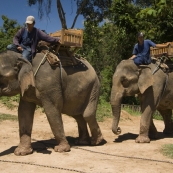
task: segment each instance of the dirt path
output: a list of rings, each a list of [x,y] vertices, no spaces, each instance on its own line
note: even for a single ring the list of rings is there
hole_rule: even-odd
[[[120,123],[120,126],[122,130],[122,134],[118,137],[113,134],[111,130],[112,119],[107,119],[106,121],[99,123],[104,137],[107,143],[101,146],[85,146],[77,148],[74,144],[74,141],[77,136],[77,125],[74,119],[64,115],[63,118],[64,126],[66,135],[72,147],[71,152],[65,153],[58,153],[54,152],[53,147],[56,144],[45,115],[39,110],[37,110],[35,115],[32,139],[32,145],[34,149],[34,153],[31,155],[19,157],[15,156],[13,152],[19,141],[18,132],[18,121],[6,121],[0,122],[1,131],[0,140],[0,173],[44,173],[42,172],[50,173],[71,173],[81,172],[88,173],[165,173],[169,173],[173,172],[173,160],[162,155],[159,151],[162,145],[173,143],[173,137],[166,137],[161,133],[164,127],[163,121],[154,120],[154,121],[159,133],[159,139],[147,144],[136,144],[134,141],[139,131],[139,125],[140,117],[134,117],[123,111]],[[17,116],[17,110],[10,111],[3,107],[0,107],[0,113],[9,113]],[[158,160],[162,162],[154,161],[151,160]],[[135,159],[130,157],[137,157]]]

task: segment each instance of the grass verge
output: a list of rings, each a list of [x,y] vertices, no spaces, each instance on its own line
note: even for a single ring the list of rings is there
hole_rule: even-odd
[[[112,117],[112,113],[111,106],[109,102],[107,102],[103,101],[99,103],[97,107],[96,115],[97,121],[102,122],[106,119],[104,118]]]
[[[173,159],[173,144],[166,144],[162,146],[161,151],[162,154],[172,159]]]
[[[0,121],[9,120],[13,121],[17,121],[18,119],[18,117],[14,115],[8,114],[0,113]]]

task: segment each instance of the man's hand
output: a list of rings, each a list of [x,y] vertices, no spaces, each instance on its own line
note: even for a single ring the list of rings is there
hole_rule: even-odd
[[[135,58],[137,56],[135,55],[131,56],[129,59],[131,60]]]
[[[17,46],[17,51],[18,49],[21,53],[23,50],[23,48],[19,46],[18,48]]]
[[[167,47],[172,44],[170,43],[172,42],[168,42],[166,43]]]

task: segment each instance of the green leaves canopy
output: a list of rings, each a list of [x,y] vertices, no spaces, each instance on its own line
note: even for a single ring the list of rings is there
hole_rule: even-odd
[[[6,50],[7,45],[12,43],[12,40],[14,36],[21,26],[18,24],[16,20],[7,19],[9,18],[6,16],[2,15],[3,25],[0,29],[0,51],[5,50]]]

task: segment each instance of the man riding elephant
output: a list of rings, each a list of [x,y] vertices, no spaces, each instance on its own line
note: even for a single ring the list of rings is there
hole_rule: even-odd
[[[50,43],[60,44],[60,39],[56,37],[52,37],[48,35],[42,31],[33,26],[35,25],[35,18],[32,16],[28,16],[26,19],[26,27],[21,28],[16,34],[13,39],[13,44],[8,45],[7,48],[8,50],[12,50],[18,52],[18,53],[22,53],[23,58],[27,59],[30,62],[32,62],[32,60],[36,53],[36,48],[39,42],[40,41],[42,40],[47,42]]]
[[[151,63],[150,48],[150,47],[163,48],[167,47],[171,44],[169,42],[165,44],[156,44],[150,40],[148,39],[144,40],[144,36],[143,32],[139,32],[137,35],[138,42],[139,43],[135,44],[132,54],[134,54],[128,59],[132,59],[136,65],[147,65]]]

